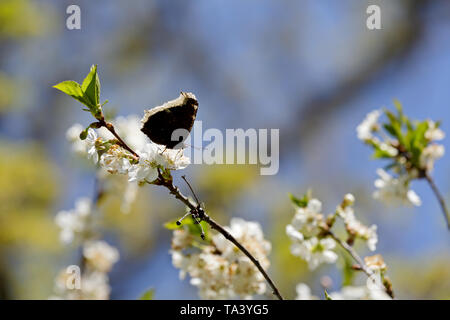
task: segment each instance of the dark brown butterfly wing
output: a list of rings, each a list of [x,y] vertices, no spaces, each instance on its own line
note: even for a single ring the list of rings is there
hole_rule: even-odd
[[[180,137],[179,141],[172,141],[172,133],[178,129],[184,129],[190,132],[195,120],[198,107],[198,103],[196,99],[186,98],[182,104],[163,108],[153,114],[151,114],[143,124],[141,131],[149,137],[154,142],[165,146],[170,149],[172,149],[178,144],[186,140],[187,136],[188,135]]]

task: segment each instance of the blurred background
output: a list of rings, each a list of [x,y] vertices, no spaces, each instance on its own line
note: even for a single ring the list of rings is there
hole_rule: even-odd
[[[326,213],[331,212],[348,191],[356,196],[356,213],[363,222],[378,224],[379,243],[376,251],[384,255],[397,298],[450,298],[450,238],[437,202],[425,182],[414,182],[412,188],[422,197],[423,205],[417,208],[390,208],[371,198],[376,169],[385,163],[370,160],[370,149],[356,139],[355,129],[367,112],[383,106],[392,107],[393,97],[401,101],[407,114],[413,118],[443,120],[442,130],[450,134],[450,2],[445,0],[372,0],[270,1],[262,0],[132,1],[0,0],[0,229],[0,299],[46,299],[52,292],[55,276],[61,268],[77,262],[80,253],[76,247],[62,247],[53,218],[59,210],[73,208],[75,199],[94,194],[95,168],[89,163],[74,156],[65,137],[66,130],[74,123],[90,124],[90,114],[81,111],[79,103],[52,88],[54,84],[69,79],[81,82],[92,64],[98,64],[102,87],[102,101],[109,99],[105,109],[118,115],[143,114],[143,110],[177,97],[181,90],[195,92],[200,104],[197,120],[203,120],[203,128],[280,128],[280,170],[276,176],[260,176],[257,166],[192,165],[185,171],[211,215],[226,225],[232,216],[259,221],[273,246],[270,272],[287,298],[295,298],[295,286],[299,281],[309,284],[316,295],[321,295],[320,277],[327,275],[333,278],[332,290],[338,290],[347,279],[333,264],[309,273],[305,263],[289,253],[290,242],[283,230],[295,214],[287,195],[289,191],[299,196],[309,188],[323,202]],[[162,224],[181,215],[185,208],[159,188],[148,186],[141,190],[129,213],[120,213],[120,190],[110,193],[101,203],[103,238],[119,248],[121,257],[110,275],[111,299],[136,299],[148,288],[155,288],[155,299],[198,298],[196,290],[187,280],[180,281],[169,254],[171,234]],[[435,167],[436,182],[450,203],[450,163],[445,156]],[[381,5],[383,30],[369,31],[366,27],[366,7],[371,4]],[[66,9],[72,3],[81,7],[81,30],[67,30]],[[367,253],[364,246],[356,247],[362,255]],[[449,138],[442,143],[450,151]],[[177,183],[187,192],[176,173]]]

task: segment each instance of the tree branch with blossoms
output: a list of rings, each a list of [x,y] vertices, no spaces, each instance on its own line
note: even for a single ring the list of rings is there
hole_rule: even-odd
[[[142,150],[135,150],[120,136],[112,123],[106,121],[102,109],[104,104],[100,104],[100,83],[97,71],[97,66],[92,66],[90,72],[81,85],[73,81],[64,81],[54,87],[76,99],[88,108],[82,110],[90,112],[97,121],[92,123],[80,133],[80,139],[85,140],[89,148],[88,155],[109,172],[119,174],[128,174],[129,181],[141,184],[151,184],[163,186],[189,209],[189,213],[196,224],[202,226],[201,222],[207,223],[210,227],[218,232],[228,241],[238,248],[251,262],[267,282],[278,299],[283,299],[278,289],[263,267],[259,260],[229,231],[218,223],[207,214],[200,205],[182,194],[178,187],[174,186],[171,170],[183,169],[190,161],[178,150],[167,149],[163,147],[152,143],[147,144]],[[262,242],[262,234],[256,231],[255,224],[249,224],[251,237],[259,241],[242,240],[253,244],[265,254],[269,248],[262,249],[255,243]],[[97,135],[93,129],[100,129],[105,128],[113,135],[114,139],[103,139]],[[220,243],[220,239],[215,238],[214,252],[216,256],[227,251],[227,247]],[[247,292],[236,286],[234,292]],[[240,261],[240,266],[246,266],[246,261]],[[229,268],[236,268],[236,264],[229,264]],[[260,282],[257,291],[262,294]],[[202,229],[201,236],[205,237]],[[228,282],[235,281],[229,278]],[[264,266],[268,266],[268,260]],[[211,244],[208,248],[213,248]]]
[[[421,199],[410,187],[411,181],[418,179],[425,179],[428,183],[437,199],[444,215],[448,227],[450,228],[448,209],[442,196],[431,175],[436,160],[442,157],[444,153],[444,147],[436,142],[443,139],[446,134],[439,128],[441,123],[430,120],[420,121],[412,121],[404,113],[400,103],[395,100],[396,114],[386,110],[376,110],[369,113],[360,125],[356,129],[358,138],[373,148],[374,152],[373,158],[391,160],[385,168],[377,170],[379,177],[375,182],[374,198],[390,203],[421,206]],[[354,211],[352,206],[355,200],[352,194],[347,194],[334,213],[325,217],[321,212],[321,202],[308,194],[300,199],[290,196],[296,208],[296,213],[291,223],[286,228],[286,233],[292,239],[291,253],[302,258],[307,261],[310,269],[314,269],[323,263],[335,263],[338,257],[334,250],[336,244],[343,248],[358,264],[351,266],[355,270],[362,270],[368,277],[367,288],[344,287],[341,292],[326,294],[326,298],[350,299],[361,298],[378,299],[393,298],[392,284],[385,274],[387,268],[381,255],[367,256],[363,260],[352,246],[356,239],[364,240],[371,251],[375,250],[378,239],[375,225],[368,227],[355,218]],[[302,283],[297,286],[298,299],[310,299],[315,297],[311,295],[309,287]],[[337,236],[332,229],[338,219],[343,221],[347,235],[345,240]],[[381,124],[377,122],[384,112],[388,121]]]
[[[431,188],[438,201],[448,228],[450,231],[450,215],[444,199],[431,175],[436,161],[444,155],[444,146],[435,142],[444,139],[445,134],[440,128],[440,122],[434,122],[433,120],[415,121],[410,120],[403,112],[402,106],[399,101],[394,101],[397,111],[397,115],[388,110],[375,110],[369,113],[356,129],[358,138],[365,143],[372,147],[374,151],[373,158],[390,160],[389,164],[383,169],[378,169],[377,173],[381,177],[375,181],[376,190],[374,197],[388,203],[404,204],[417,206],[421,205],[420,197],[409,187],[412,180],[419,179],[425,179]],[[379,124],[379,119],[384,114],[389,121]],[[392,172],[397,176],[391,176],[388,171]]]
[[[326,234],[330,236],[333,239],[346,251],[347,251],[350,255],[356,262],[357,263],[356,268],[361,269],[368,277],[372,276],[373,272],[367,268],[365,264],[361,258],[351,245],[350,245],[346,242],[338,237],[332,232],[327,230]]]
[[[381,255],[377,255],[369,257],[366,257],[366,260],[370,262],[372,268],[367,265],[352,246],[338,237],[330,231],[328,233],[332,239],[334,239],[344,250],[348,252],[351,257],[358,263],[353,268],[357,270],[362,270],[366,274],[369,279],[371,279],[375,276],[376,278],[376,273],[372,269],[373,267],[376,271],[384,262]],[[383,281],[384,289],[389,296],[389,297],[394,298],[394,294],[393,292],[392,285],[389,279],[383,275]],[[385,271],[385,267],[383,271]]]
[[[165,227],[173,232],[170,254],[174,266],[179,269],[181,279],[189,274],[191,284],[198,287],[200,297],[208,299],[228,299],[238,296],[244,298],[265,294],[268,286],[278,299],[283,299],[277,287],[266,271],[269,267],[270,242],[265,239],[259,223],[232,218],[229,226],[222,226],[207,214],[188,181],[183,177],[195,199],[185,196],[174,183],[172,171],[186,168],[190,161],[181,150],[170,149],[152,142],[141,132],[138,118],[128,119],[129,124],[123,127],[118,118],[114,120],[106,119],[103,112],[104,103],[100,105],[100,83],[97,72],[97,66],[93,66],[81,85],[73,81],[64,81],[54,87],[81,102],[96,120],[84,128],[80,125],[73,126],[68,134],[75,150],[79,150],[93,160],[99,168],[113,174],[128,175],[129,186],[137,187],[148,184],[162,186],[186,207],[187,212],[182,218],[166,223]],[[392,284],[386,274],[387,268],[382,256],[378,254],[362,258],[354,248],[355,241],[363,241],[371,251],[375,251],[378,240],[377,225],[366,226],[356,218],[353,206],[355,200],[352,194],[347,194],[334,212],[326,216],[322,214],[321,202],[307,194],[302,199],[291,196],[296,212],[291,222],[286,228],[286,234],[292,240],[291,253],[305,260],[311,270],[325,263],[335,263],[339,257],[335,249],[338,245],[355,261],[350,270],[363,272],[367,277],[366,286],[358,287],[344,286],[340,292],[324,293],[327,299],[355,298],[390,299],[394,297]],[[404,115],[400,103],[396,102],[397,114],[384,110],[388,122],[379,125],[380,110],[372,111],[357,128],[358,138],[374,148],[374,158],[390,159],[390,163],[384,168],[377,171],[379,178],[375,182],[374,198],[400,204],[421,205],[420,197],[409,187],[412,180],[425,178],[437,198],[449,226],[449,214],[444,200],[431,175],[435,161],[444,155],[444,147],[434,142],[443,139],[444,134],[435,121],[412,121]],[[94,267],[109,270],[114,262],[114,250],[98,244],[89,250],[83,245],[83,262],[91,266],[99,262],[100,255],[107,267]],[[77,208],[70,216],[58,214],[57,219],[66,237],[83,223],[84,211]],[[304,284],[298,284],[297,289],[298,297],[311,296]],[[338,224],[343,224],[346,233],[342,238],[336,231]],[[62,216],[70,220],[64,231],[64,220]],[[160,107],[167,108],[171,102]],[[186,99],[183,94],[177,99]],[[217,232],[210,234],[209,229]]]
[[[234,238],[230,232],[229,232],[206,213],[201,207],[199,203],[194,203],[180,192],[179,188],[173,185],[173,181],[170,177],[166,178],[160,173],[157,180],[154,184],[161,185],[167,188],[174,196],[185,204],[194,213],[195,217],[199,219],[199,221],[204,221],[211,226],[211,228],[217,231],[221,234],[228,240],[231,242],[249,258],[259,271],[264,277],[269,284],[273,291],[273,293],[279,300],[283,300],[283,299],[278,289],[272,280],[256,258],[238,241]]]
[[[384,293],[376,295],[381,298],[393,298],[392,286],[389,279],[385,276],[386,266],[380,254],[365,258],[364,261],[352,247],[356,239],[364,240],[371,251],[375,251],[378,238],[376,231],[377,227],[373,225],[369,227],[361,223],[355,216],[353,206],[355,200],[353,195],[347,194],[340,205],[338,205],[334,213],[325,217],[321,212],[322,208],[322,204],[319,200],[314,198],[308,193],[301,198],[297,198],[291,194],[291,200],[296,210],[296,213],[290,224],[286,228],[286,233],[292,241],[291,252],[294,256],[298,256],[307,261],[310,269],[315,269],[320,265],[324,263],[336,263],[338,256],[334,251],[336,243],[344,249],[357,263],[352,269],[361,270],[368,276],[368,287],[372,286],[369,291],[370,295],[374,289]],[[335,234],[332,230],[338,219],[342,220],[344,224],[347,235],[347,239],[343,240]]]

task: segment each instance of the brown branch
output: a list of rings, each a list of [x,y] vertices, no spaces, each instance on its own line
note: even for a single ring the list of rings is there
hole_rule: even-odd
[[[427,173],[424,176],[434,193],[441,207],[444,217],[445,220],[447,224],[447,227],[450,231],[450,214],[445,203],[445,201],[442,195],[436,185],[432,177]]]
[[[211,227],[221,233],[225,238],[231,242],[245,254],[253,263],[264,277],[269,284],[273,291],[272,292],[279,300],[283,300],[283,299],[278,289],[269,276],[263,268],[257,259],[242,245],[225,229],[211,218],[205,214],[203,220],[207,222]]]
[[[139,155],[129,147],[126,143],[117,133],[112,123],[106,122],[103,117],[98,121],[99,127],[104,127],[112,133],[113,135],[118,141],[121,146],[128,151],[137,159],[139,159]]]

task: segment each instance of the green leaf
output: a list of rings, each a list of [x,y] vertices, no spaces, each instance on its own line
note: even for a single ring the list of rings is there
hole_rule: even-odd
[[[414,138],[415,133],[415,129],[413,124],[408,119],[406,120],[407,132],[405,136],[405,146],[408,151],[410,151],[411,145]]]
[[[414,131],[414,127],[410,120],[409,119],[405,119],[407,120],[405,121],[408,129],[408,131]]]
[[[164,224],[164,227],[169,230],[175,230],[181,227],[186,227],[189,232],[192,235],[200,237],[201,233],[201,229],[200,227],[192,217],[193,216],[188,216],[190,217],[186,217],[179,226],[177,223],[179,219],[170,221]],[[205,236],[205,240],[209,240],[209,230],[208,225],[205,221],[201,221],[200,223],[203,229]]]
[[[154,298],[155,290],[152,288],[150,289],[145,292],[140,296],[139,300],[153,300]]]
[[[394,105],[399,115],[400,120],[403,116],[403,109],[402,105],[400,101],[396,99],[394,99]]]
[[[420,157],[423,151],[427,144],[427,139],[425,138],[425,134],[428,129],[428,124],[427,120],[422,122],[418,123],[416,129],[413,133],[411,138],[409,151],[411,152],[412,156],[411,162],[416,166],[418,166],[420,161]]]
[[[397,125],[399,125],[400,124],[396,116],[390,111],[386,109],[385,112],[385,113],[389,120],[392,126]]]
[[[428,129],[428,125],[429,126],[427,121],[423,121],[417,125],[417,127],[415,131],[416,132],[415,139],[416,137],[415,141],[417,141],[420,143],[425,144],[427,139],[425,138],[425,134]]]
[[[328,293],[326,289],[324,289],[325,299],[328,300],[333,300]]]
[[[288,194],[291,201],[295,206],[302,208],[306,207],[308,204],[309,198],[308,194],[306,194],[300,199],[294,196],[294,195],[290,193]]]
[[[391,124],[383,124],[384,129],[393,136],[396,136],[397,134],[397,132]]]
[[[83,81],[81,88],[83,92],[85,97],[90,103],[93,108],[97,109],[100,103],[100,83],[97,71],[97,65],[92,65],[89,73]]]
[[[178,220],[177,218],[177,220],[173,220],[165,223],[164,226],[166,229],[171,230],[175,230],[181,227],[182,226],[177,224]]]
[[[391,112],[389,110],[385,110],[385,113],[388,118],[390,122],[390,124],[384,125],[384,128],[393,136],[398,139],[399,142],[403,145],[404,145],[404,138],[402,132],[402,124],[400,120]]]
[[[398,118],[401,124],[401,125],[406,124],[410,121],[409,120],[407,116],[403,114],[403,109],[402,105],[400,101],[396,99],[394,99],[394,105],[398,113]]]
[[[194,219],[191,218],[190,220],[193,222],[187,225],[189,231],[192,235],[200,237],[202,232],[202,230],[199,225],[199,224],[195,223]],[[200,224],[202,226],[204,232],[205,238],[205,240],[209,240],[209,234],[208,225],[205,221],[201,221]]]
[[[83,91],[81,87],[77,82],[69,80],[70,81],[64,81],[54,86],[53,87],[63,92],[77,100],[82,103],[88,106],[89,106],[89,101],[86,100]]]

